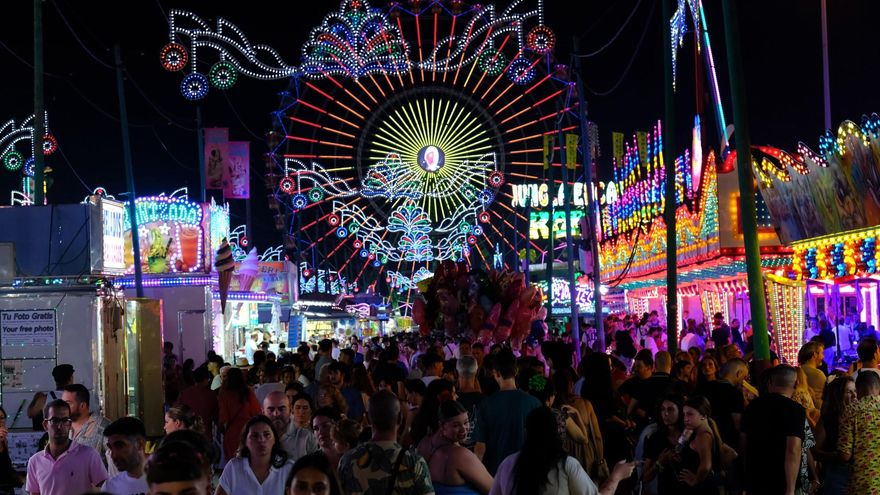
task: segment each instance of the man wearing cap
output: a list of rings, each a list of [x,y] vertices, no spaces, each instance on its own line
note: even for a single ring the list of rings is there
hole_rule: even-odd
[[[711,338],[716,349],[720,349],[729,344],[730,342],[731,335],[729,326],[725,323],[722,313],[718,312],[713,316],[713,329],[711,333]]]
[[[28,408],[27,413],[32,420],[33,431],[44,431],[43,424],[43,409],[47,401],[61,399],[62,395],[62,391],[64,387],[73,383],[74,367],[69,364],[61,364],[52,369],[52,375],[55,382],[55,390],[47,392],[36,392]],[[14,426],[11,422],[9,426]]]

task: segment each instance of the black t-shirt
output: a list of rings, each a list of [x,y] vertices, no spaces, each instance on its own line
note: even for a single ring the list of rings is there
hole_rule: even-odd
[[[641,384],[635,397],[639,402],[639,407],[645,410],[648,417],[652,419],[657,418],[657,407],[660,400],[663,396],[669,392],[671,381],[671,377],[666,373],[656,372]]]
[[[711,382],[707,382],[702,389],[705,397],[710,401],[712,416],[718,427],[722,440],[728,445],[738,450],[739,444],[739,433],[734,424],[732,414],[737,413],[742,414],[745,408],[742,392],[726,380],[716,380]]]
[[[675,450],[675,443],[671,443],[661,428],[646,439],[644,454],[645,459],[650,459],[656,462],[665,450]],[[677,478],[677,472],[669,466],[658,466],[657,479],[657,494],[675,494],[678,483]]]
[[[637,352],[635,345],[629,331],[624,330],[618,330],[615,334],[614,338],[617,350],[621,356],[631,359],[634,358]]]
[[[777,495],[785,492],[785,454],[787,437],[797,437],[804,440],[805,408],[785,396],[771,393],[760,397],[751,402],[746,409],[743,419],[743,430],[747,436],[746,461],[746,487],[750,495]]]
[[[722,324],[720,327],[713,329],[711,336],[717,350],[727,345],[730,341],[730,330],[728,324]]]

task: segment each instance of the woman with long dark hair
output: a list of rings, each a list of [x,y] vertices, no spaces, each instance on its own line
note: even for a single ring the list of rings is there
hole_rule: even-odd
[[[711,417],[711,407],[707,399],[701,396],[687,398],[682,409],[684,417],[684,431],[675,448],[676,453],[673,457],[672,466],[676,474],[678,482],[672,491],[659,493],[668,493],[694,495],[701,494],[716,495],[718,491],[716,471],[720,469],[720,453],[721,439],[717,427]]]
[[[220,478],[216,495],[276,495],[284,492],[286,481],[293,466],[269,418],[261,414],[250,419],[244,427],[241,437],[236,457],[227,463]]]
[[[453,400],[449,399],[441,401],[437,413],[439,424],[437,430],[432,434],[422,439],[418,447],[419,454],[423,456],[428,464],[436,495],[467,495],[488,494],[492,484],[493,478],[474,453],[460,444],[468,438],[469,422],[467,411],[461,404]]]
[[[603,441],[602,450],[604,457],[609,465],[632,455],[628,437],[627,429],[633,427],[634,423],[626,420],[626,408],[613,386],[611,357],[603,353],[592,353],[584,358],[583,366],[584,382],[581,388],[581,396],[592,405],[597,420]]]
[[[228,460],[233,458],[239,443],[239,439],[246,423],[253,417],[261,412],[260,406],[252,389],[246,384],[244,376],[240,368],[230,368],[218,396],[219,412],[219,424],[224,436],[223,443],[224,459]]]
[[[677,395],[666,395],[660,403],[657,426],[657,430],[647,440],[645,444],[645,462],[643,470],[642,480],[647,484],[648,493],[672,493],[677,482],[676,473],[670,468],[675,454],[675,448],[684,430],[684,416],[683,411],[684,397]]]
[[[856,392],[855,383],[852,377],[847,375],[835,377],[824,389],[821,413],[815,432],[816,446],[813,450],[815,460],[821,462],[824,470],[824,482],[823,493],[830,495],[846,495],[850,469],[849,463],[844,461],[838,448],[840,429],[840,421],[844,408],[856,401]]]
[[[615,466],[608,481],[599,489],[576,459],[568,455],[564,450],[553,413],[548,407],[538,407],[530,412],[526,420],[526,435],[522,450],[507,457],[499,467],[489,495],[515,495],[598,494],[609,495],[614,493],[620,480],[630,477],[635,463],[620,463]]]
[[[412,445],[419,445],[422,439],[428,437],[437,431],[439,425],[438,414],[439,406],[442,401],[450,398],[455,399],[454,392],[454,383],[443,379],[438,379],[433,381],[427,386],[427,391],[420,407],[412,422],[408,437],[411,439]]]
[[[591,403],[573,393],[574,383],[572,372],[569,368],[559,370],[551,377],[556,393],[552,407],[562,411],[573,417],[583,430],[585,437],[585,442],[564,442],[566,450],[580,461],[591,477],[595,478],[600,475],[596,461],[604,461],[604,445],[598,419]],[[607,471],[603,474],[607,475]]]

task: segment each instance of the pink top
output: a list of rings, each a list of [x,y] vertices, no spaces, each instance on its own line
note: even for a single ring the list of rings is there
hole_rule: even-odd
[[[85,493],[104,482],[108,477],[107,472],[97,451],[91,448],[72,441],[70,447],[55,460],[51,455],[47,447],[30,458],[27,465],[27,472],[26,491],[30,493],[37,493],[41,495],[60,495]]]

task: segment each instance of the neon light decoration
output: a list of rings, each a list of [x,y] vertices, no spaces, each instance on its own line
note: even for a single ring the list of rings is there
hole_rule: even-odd
[[[408,46],[401,36],[398,27],[387,17],[377,10],[371,10],[366,0],[344,0],[338,13],[328,15],[320,26],[311,31],[309,39],[303,47],[303,62],[302,69],[308,77],[320,79],[326,76],[345,76],[356,79],[370,75],[379,75],[404,71],[409,68]]]
[[[600,185],[600,212],[602,240],[600,244],[600,261],[606,281],[618,278],[625,271],[631,278],[665,270],[666,246],[666,228],[662,216],[665,206],[665,180],[666,168],[662,158],[661,128],[659,122],[648,140],[648,155],[644,160],[639,155],[637,139],[627,145],[623,163],[614,168],[614,182]],[[701,184],[694,184],[691,178],[695,165],[691,163],[691,156],[702,156],[702,152],[686,151],[676,162],[676,204],[678,264],[682,266],[717,257],[719,252],[719,239],[717,178],[714,166],[702,166]],[[703,163],[714,164],[714,153],[710,152]],[[702,146],[699,140],[694,140],[694,147]]]
[[[570,313],[570,299],[569,281],[565,279],[554,277],[552,296],[553,305],[551,309],[551,314],[558,314],[562,315]],[[590,314],[595,310],[593,299],[593,287],[592,283],[583,284],[577,283],[575,292],[575,296],[578,307],[581,314]],[[536,283],[544,295],[545,304],[548,292],[546,279],[542,279]],[[607,313],[610,309],[605,307],[602,312]]]
[[[771,331],[775,338],[779,353],[783,360],[791,365],[797,363],[797,356],[802,343],[803,330],[805,326],[804,317],[804,282],[796,282],[768,273],[765,277],[765,288],[768,295]]]
[[[225,61],[219,61],[212,66],[209,73],[210,83],[217,88],[223,90],[231,88],[237,80],[237,71],[235,67],[232,63]]]
[[[799,281],[808,279],[821,280],[829,280],[873,275],[877,273],[877,240],[880,231],[880,227],[872,227],[793,243],[794,254],[792,264],[793,278]]]
[[[299,294],[324,294],[337,295],[349,292],[347,281],[334,270],[317,269],[317,270],[310,269],[306,263],[302,262],[299,266]]]
[[[269,156],[276,165],[268,182],[277,202],[288,210],[285,244],[292,262],[320,260],[338,269],[353,291],[390,279],[403,288],[434,261],[451,260],[485,265],[512,264],[527,241],[525,213],[512,207],[504,183],[539,182],[543,171],[543,136],[556,137],[556,121],[563,122],[563,133],[577,132],[577,106],[566,72],[551,56],[556,37],[543,23],[543,1],[531,0],[538,8],[526,8],[521,0],[510,1],[508,6],[468,5],[464,1],[396,3],[377,10],[364,0],[344,0],[310,34],[302,49],[302,66],[290,66],[269,46],[252,44],[239,28],[221,18],[213,28],[194,14],[173,10],[170,17],[170,41],[188,46],[193,74],[199,68],[195,53],[211,50],[234,66],[240,75],[262,79],[291,78],[291,85],[275,115],[277,143]]]
[[[163,196],[136,198],[135,203],[136,224],[139,233],[142,267],[145,273],[199,272],[204,270],[204,215],[202,206],[183,197]],[[134,263],[131,236],[131,218],[126,207],[124,220],[125,236],[125,255],[126,273],[133,273]]]
[[[178,71],[184,68],[188,60],[188,54],[186,48],[177,43],[169,43],[163,47],[160,53],[160,58],[163,68],[169,71]]]
[[[202,74],[194,72],[185,76],[180,85],[181,92],[184,97],[189,100],[196,100],[203,99],[207,94],[209,87],[209,82],[207,77]]]

